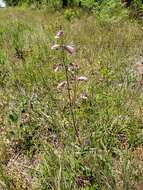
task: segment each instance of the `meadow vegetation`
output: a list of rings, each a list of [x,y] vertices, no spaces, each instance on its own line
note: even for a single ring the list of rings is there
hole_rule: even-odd
[[[0,131],[0,189],[5,190],[91,190],[143,190],[143,73],[143,25],[135,20],[128,18],[126,14],[123,16],[105,20],[93,14],[86,13],[79,9],[75,10],[52,11],[48,9],[38,10],[34,10],[22,8],[8,8],[0,11]],[[55,39],[56,33],[62,30],[64,33],[60,39]],[[73,48],[74,52],[70,52],[65,48],[65,44]],[[60,44],[62,48],[56,50],[54,44]]]

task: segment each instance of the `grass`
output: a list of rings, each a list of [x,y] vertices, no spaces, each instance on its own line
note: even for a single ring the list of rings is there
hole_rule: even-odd
[[[136,61],[141,54],[143,57],[143,38],[142,25],[133,20],[124,19],[112,22],[103,22],[97,20],[94,15],[88,15],[84,14],[69,21],[60,12],[54,12],[27,10],[18,8],[10,9],[0,10],[0,105],[0,188],[3,190],[67,190],[71,189],[94,190],[139,190],[143,188],[143,161],[142,159],[143,149],[142,145],[143,141],[143,110],[142,77],[136,68]],[[68,63],[73,63],[78,64],[79,68],[76,74],[79,76],[87,76],[88,82],[79,82],[76,89],[76,99],[74,109],[74,113],[76,113],[76,125],[81,143],[76,138],[69,107],[69,100],[66,88],[58,91],[57,86],[61,81],[66,79],[65,72],[61,71],[55,73],[53,68],[55,64],[62,64],[63,57],[60,52],[51,50],[51,46],[55,41],[54,36],[61,26],[65,32],[64,40],[68,43],[74,44],[76,48],[76,53],[72,55],[65,55]],[[83,101],[80,99],[80,93],[85,93],[89,99]]]

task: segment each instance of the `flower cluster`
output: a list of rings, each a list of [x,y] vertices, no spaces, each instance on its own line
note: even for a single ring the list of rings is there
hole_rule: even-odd
[[[51,49],[54,50],[63,49],[67,51],[68,53],[73,54],[75,51],[75,47],[72,45],[57,44],[56,44],[56,43],[52,45]],[[64,33],[61,29],[60,31],[58,31],[55,37],[55,39],[59,39],[63,37]]]
[[[77,64],[73,63],[68,63],[70,64],[66,64],[67,71],[66,72],[66,73],[68,76],[69,81],[63,81],[58,84],[57,87],[58,90],[63,90],[69,83],[69,82],[71,83],[75,81],[76,82],[87,82],[88,80],[89,79],[85,76],[78,76],[76,75],[77,71],[79,68],[79,66]],[[65,45],[63,42],[63,40],[61,40],[60,43],[56,43],[51,46],[51,49],[54,50],[63,50],[68,53],[72,55],[76,51],[74,46],[72,45]],[[63,66],[63,64],[55,64],[53,67],[54,72],[57,72],[61,70]],[[56,38],[57,40],[63,38],[64,34],[64,33],[61,29],[60,32],[59,30],[55,36],[55,40]],[[88,98],[86,93],[82,93],[81,95],[80,93],[80,99],[84,100],[88,100],[86,99]]]

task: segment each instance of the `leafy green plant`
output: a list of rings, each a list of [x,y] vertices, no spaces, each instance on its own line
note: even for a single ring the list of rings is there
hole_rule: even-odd
[[[67,9],[64,11],[64,15],[65,19],[68,19],[66,20],[71,21],[75,18],[80,18],[81,14],[80,11],[75,9],[76,10],[72,9]]]

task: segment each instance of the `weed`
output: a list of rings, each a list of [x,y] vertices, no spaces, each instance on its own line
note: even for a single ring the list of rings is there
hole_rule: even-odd
[[[140,156],[142,153],[142,126],[143,122],[142,117],[143,112],[142,105],[143,101],[142,92],[142,65],[140,61],[142,59],[143,45],[142,25],[134,21],[120,19],[116,22],[107,22],[95,19],[94,15],[81,15],[80,19],[74,18],[71,23],[62,15],[58,12],[53,13],[40,10],[35,11],[16,8],[9,8],[0,12],[1,19],[0,24],[0,44],[1,48],[0,53],[0,129],[1,135],[0,162],[0,185],[2,189],[13,189],[17,190],[28,189],[32,190],[61,189],[111,189],[142,189],[142,182],[143,174],[142,169],[143,163]],[[64,30],[60,29],[53,40],[53,35],[54,31],[58,30],[60,25]]]

